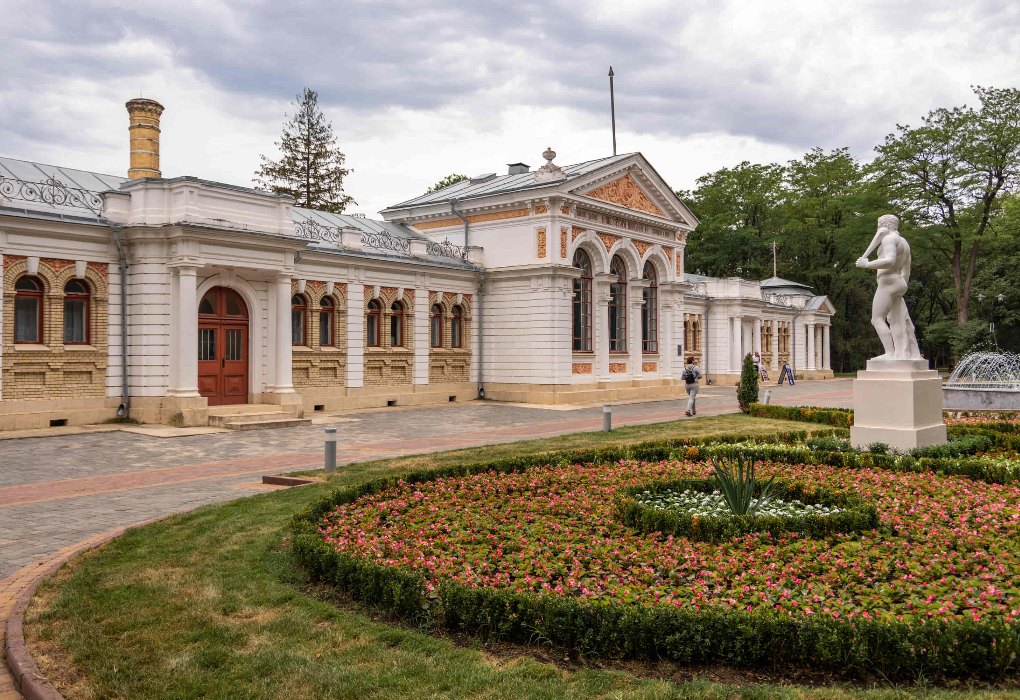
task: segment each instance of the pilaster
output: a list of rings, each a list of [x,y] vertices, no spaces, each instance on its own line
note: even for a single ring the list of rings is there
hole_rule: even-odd
[[[429,383],[429,363],[430,341],[429,334],[430,314],[429,293],[427,289],[413,289],[415,307],[414,326],[414,353],[413,384],[422,385]]]
[[[171,384],[167,391],[168,396],[183,398],[199,397],[198,384],[198,327],[197,266],[184,264],[170,264],[173,271],[171,279],[171,354],[170,362],[171,374]]]
[[[364,386],[364,334],[365,312],[364,288],[362,284],[349,283],[347,289],[347,383],[347,388],[359,388]]]

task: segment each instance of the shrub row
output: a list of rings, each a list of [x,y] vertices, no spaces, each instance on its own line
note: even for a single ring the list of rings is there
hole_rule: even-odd
[[[948,433],[951,438],[957,438],[965,436],[983,436],[988,438],[992,441],[992,445],[1005,451],[1016,451],[1020,450],[1020,435],[1010,433],[988,428],[981,426],[954,425],[948,427]]]
[[[837,507],[841,512],[830,515],[806,514],[798,516],[727,515],[715,516],[699,516],[682,510],[653,507],[638,502],[634,497],[643,492],[658,494],[669,491],[682,491],[686,489],[703,493],[711,493],[719,489],[715,480],[682,479],[667,481],[657,481],[621,489],[614,498],[614,507],[621,523],[643,534],[660,533],[664,537],[670,535],[695,541],[722,542],[753,533],[767,532],[777,538],[786,533],[798,533],[817,539],[826,538],[836,533],[861,532],[877,528],[879,523],[877,508],[856,495],[824,489],[808,489],[801,483],[790,484],[777,480],[772,483],[772,491],[776,497],[787,501],[798,500],[805,504]]]
[[[849,409],[809,407],[801,406],[792,407],[776,405],[768,405],[755,403],[750,406],[750,415],[757,417],[786,420],[817,423],[845,428],[853,426],[853,411]]]
[[[979,458],[939,458],[925,457],[917,458],[910,455],[892,455],[872,453],[813,451],[803,446],[777,445],[718,445],[690,447],[674,454],[673,459],[706,460],[713,457],[734,459],[741,455],[783,464],[816,464],[857,469],[884,469],[894,471],[922,473],[929,472],[941,475],[960,475],[979,481],[997,484],[1010,484],[1020,481],[1020,465],[1006,460],[990,460]]]
[[[765,609],[721,611],[668,606],[632,606],[516,592],[505,589],[472,588],[442,579],[432,586],[421,573],[387,566],[337,551],[318,535],[314,522],[300,521],[295,529],[294,554],[313,578],[329,583],[365,603],[406,620],[439,624],[451,630],[523,644],[543,643],[577,651],[588,656],[671,659],[683,664],[723,663],[738,666],[808,666],[845,672],[878,672],[889,678],[912,678],[921,673],[994,680],[1014,671],[1020,646],[1020,626],[968,620],[929,620],[914,624],[840,619],[820,615],[792,616]]]

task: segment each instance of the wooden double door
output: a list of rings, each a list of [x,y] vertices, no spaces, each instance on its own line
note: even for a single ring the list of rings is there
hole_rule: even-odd
[[[201,395],[207,397],[209,405],[244,404],[248,401],[249,347],[249,319],[247,307],[243,300],[235,291],[222,287],[215,287],[206,293],[199,304],[198,317],[198,388]]]

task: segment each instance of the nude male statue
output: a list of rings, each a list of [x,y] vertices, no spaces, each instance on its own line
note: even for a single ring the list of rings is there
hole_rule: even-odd
[[[883,215],[878,220],[878,229],[866,252],[855,262],[858,268],[877,269],[878,287],[873,301],[872,321],[885,350],[884,354],[874,359],[884,360],[901,359],[921,359],[913,325],[908,313],[904,297],[909,280],[911,261],[910,245],[898,232],[899,219],[894,215]],[[878,247],[880,255],[872,262],[867,258]]]

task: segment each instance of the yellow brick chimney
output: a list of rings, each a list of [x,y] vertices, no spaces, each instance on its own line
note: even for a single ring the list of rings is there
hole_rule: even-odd
[[[159,148],[160,118],[164,108],[161,104],[151,99],[139,98],[127,101],[126,106],[129,116],[130,152],[129,179],[152,178],[160,178]]]

